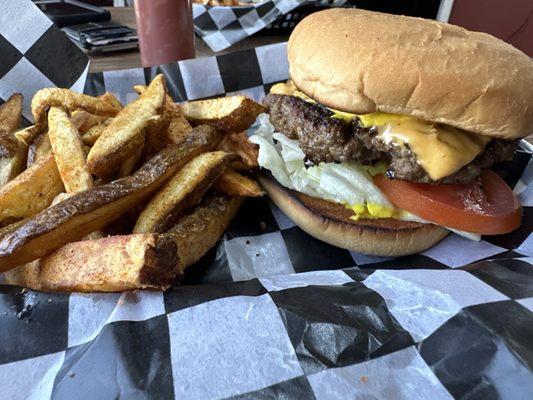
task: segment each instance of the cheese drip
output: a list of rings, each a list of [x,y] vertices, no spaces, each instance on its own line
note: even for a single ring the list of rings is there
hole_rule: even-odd
[[[438,180],[449,176],[474,160],[474,158],[482,152],[486,144],[490,141],[489,137],[465,131],[446,125],[428,122],[417,118],[404,115],[391,114],[378,112],[366,114],[354,114],[329,108],[334,114],[330,117],[340,119],[349,124],[354,118],[358,118],[365,128],[372,127],[376,128],[379,138],[386,143],[392,143],[399,146],[408,146],[415,156],[419,165],[424,169],[431,179]],[[275,84],[272,88],[270,93],[296,96],[310,102],[316,102],[299,90],[290,80],[288,83]]]

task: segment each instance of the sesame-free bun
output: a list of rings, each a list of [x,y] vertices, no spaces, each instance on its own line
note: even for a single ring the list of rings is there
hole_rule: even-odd
[[[272,201],[291,219],[303,230],[313,237],[338,247],[366,254],[384,256],[400,256],[418,253],[423,251],[437,243],[447,235],[449,231],[436,225],[390,219],[366,219],[355,221],[349,218],[353,214],[342,205],[310,197],[302,193],[284,188],[269,175],[261,174],[258,179]]]
[[[355,9],[337,8],[311,14],[297,25],[290,37],[288,45],[288,56],[291,78],[300,90],[326,106],[348,112],[362,114],[377,111],[415,116],[430,121],[446,124],[488,136],[509,139],[521,138],[533,133],[533,61],[518,49],[488,34],[470,31],[453,25],[426,19],[392,15]]]

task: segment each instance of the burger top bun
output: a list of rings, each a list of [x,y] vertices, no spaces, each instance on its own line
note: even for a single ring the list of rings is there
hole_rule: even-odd
[[[425,19],[392,15],[355,9],[336,8],[312,14],[301,21],[293,31],[288,44],[288,56],[291,78],[300,90],[326,106],[348,112],[360,114],[378,111],[415,116],[429,121],[442,123],[488,136],[509,139],[521,138],[533,133],[533,61],[518,49],[488,34],[470,31],[453,25]]]

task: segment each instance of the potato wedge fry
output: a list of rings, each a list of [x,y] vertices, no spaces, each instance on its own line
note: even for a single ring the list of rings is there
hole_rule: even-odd
[[[228,168],[224,172],[213,184],[213,188],[223,193],[234,196],[255,197],[262,197],[265,193],[261,188],[257,182]]]
[[[266,108],[260,104],[242,95],[238,95],[206,100],[192,101],[180,105],[182,112],[192,125],[207,124],[218,128],[228,133],[241,132],[249,128],[256,119],[259,114],[266,112]]]
[[[123,106],[121,102],[117,99],[115,95],[109,92],[107,92],[102,95],[98,97],[100,99],[104,101],[114,107],[117,113],[123,108]]]
[[[81,137],[82,142],[86,145],[92,147],[94,144],[98,139],[109,124],[110,120],[105,120],[93,126],[86,131]]]
[[[28,146],[30,146],[37,137],[39,137],[42,132],[40,128],[34,125],[28,127],[18,131],[14,134],[17,139],[24,143]]]
[[[228,135],[225,135],[218,149],[228,152],[236,153],[240,156],[241,160],[235,162],[232,166],[233,169],[242,170],[250,170],[260,167],[257,160],[258,156],[258,147],[256,144],[249,142],[246,132],[241,132]]]
[[[46,126],[47,120],[47,112],[49,108],[54,106],[63,108],[67,113],[71,113],[76,110],[80,109],[99,116],[112,117],[118,113],[115,107],[106,102],[101,99],[86,95],[74,92],[68,89],[54,88],[46,88],[38,91],[34,96],[31,103],[31,108],[35,123],[39,127]]]
[[[0,224],[6,224],[21,219],[31,217],[43,210],[50,205],[55,197],[65,190],[58,171],[54,157],[51,153],[49,156],[38,161],[0,189]]]
[[[144,155],[144,159],[149,159],[155,154],[156,154],[168,145],[167,136],[167,131],[170,120],[170,115],[164,111],[161,115],[157,115],[151,118],[147,123],[145,130]]]
[[[177,246],[172,238],[164,235],[148,234],[146,235],[136,235],[114,236],[98,239],[69,243],[41,259],[16,268],[6,273],[6,280],[11,284],[22,285],[37,290],[72,292],[112,292],[146,288],[159,289],[167,289],[179,276]]]
[[[47,132],[40,135],[33,141],[29,147],[28,151],[27,162],[27,169],[36,162],[41,159],[51,154],[52,152],[52,148],[49,136]]]
[[[163,105],[166,91],[164,79],[163,75],[158,75],[152,82],[145,92],[138,99],[124,107],[111,122],[94,144],[88,156],[87,163],[90,172],[99,177],[105,177],[117,172],[123,162],[134,154],[143,140],[144,129],[149,119],[159,114]]]
[[[84,134],[95,126],[105,122],[110,118],[106,116],[100,116],[89,113],[83,110],[76,110],[72,112],[70,118],[73,124],[76,128],[80,134]]]
[[[167,144],[177,144],[181,142],[188,132],[192,131],[192,127],[183,114],[179,105],[175,103],[171,97],[167,93],[164,106],[164,112],[168,114],[170,121],[167,130],[163,133],[165,133]],[[146,89],[146,87],[142,85],[136,85],[132,88],[139,94],[143,94]]]
[[[202,197],[212,184],[222,173],[226,166],[237,156],[220,151],[201,154],[184,166],[149,202],[139,217],[132,233],[163,233],[171,227],[191,208],[200,202]]]
[[[7,101],[0,106],[0,144],[4,147],[13,155],[17,152],[18,144],[14,135],[14,132],[18,129],[21,122],[23,96],[21,94],[17,93],[11,96]]]
[[[214,246],[228,226],[245,199],[244,198],[227,196],[219,194],[213,194],[205,197],[205,199],[189,214],[180,219],[177,224],[167,232],[175,241],[178,249],[179,259],[179,270],[182,271],[197,261],[210,249]]]
[[[183,114],[179,111],[174,111],[171,115],[169,124],[167,130],[167,142],[170,144],[176,144],[180,143],[193,128],[192,127]]]
[[[141,146],[134,155],[133,155],[123,163],[120,169],[118,174],[119,178],[125,177],[131,174],[134,170],[142,156],[143,152],[144,146]]]
[[[134,175],[75,194],[29,219],[16,229],[0,236],[0,272],[31,261],[49,254],[68,242],[79,240],[90,233],[99,230],[119,217],[127,211],[143,201],[157,190],[180,169],[196,156],[217,146],[220,135],[215,129],[205,126],[194,130],[183,144],[169,147],[144,164]],[[21,202],[25,207],[35,204],[35,198],[30,202]],[[6,185],[12,185],[18,178]],[[39,162],[31,168],[38,166]]]
[[[94,187],[92,177],[85,165],[85,156],[83,151],[82,144],[79,134],[66,113],[63,109],[56,107],[51,107],[48,114],[48,125],[49,129],[48,134],[60,175],[65,187],[66,193],[76,193]]]
[[[16,177],[24,170],[26,166],[26,162],[28,151],[28,146],[17,138],[15,136],[15,143],[17,147],[14,154],[10,156],[4,156],[0,157],[0,188]]]

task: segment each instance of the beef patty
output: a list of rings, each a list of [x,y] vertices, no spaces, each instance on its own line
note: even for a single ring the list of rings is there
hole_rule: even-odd
[[[398,179],[424,183],[464,183],[469,182],[479,176],[482,169],[487,168],[498,162],[512,159],[519,141],[510,141],[494,139],[489,142],[483,151],[470,163],[451,175],[438,181],[432,180],[421,166],[417,163],[415,154],[406,146],[399,146],[392,143],[387,144],[377,138],[375,129],[362,127],[359,120],[355,117],[349,124],[337,118],[331,118],[334,112],[318,104],[311,103],[297,97],[284,95],[268,94],[263,103],[269,110],[271,122],[277,131],[282,133],[292,139],[297,139],[307,159],[316,164],[323,162],[342,162],[354,160],[365,165],[373,164],[383,160],[391,163],[387,172],[387,177]]]

